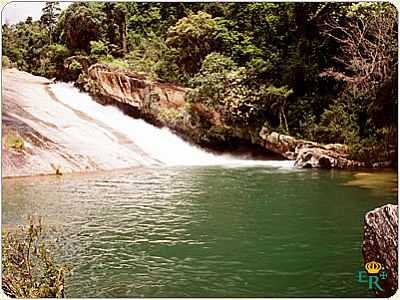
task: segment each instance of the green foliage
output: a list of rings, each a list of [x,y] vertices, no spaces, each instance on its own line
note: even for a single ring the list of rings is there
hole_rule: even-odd
[[[102,23],[105,17],[104,14],[99,7],[92,3],[77,2],[70,5],[64,13],[63,20],[63,33],[66,43],[66,45],[71,51],[82,50],[89,54],[90,51],[90,42],[99,40],[101,37],[103,32],[102,27]]]
[[[91,64],[98,62],[133,71],[148,78],[193,87],[189,97],[192,104],[199,103],[204,106],[203,116],[196,116],[201,110],[191,112],[191,120],[211,133],[206,138],[222,140],[223,134],[248,138],[255,136],[266,121],[272,130],[322,142],[344,142],[357,149],[357,143],[371,149],[370,144],[382,145],[385,150],[396,145],[396,141],[381,132],[390,127],[390,136],[395,136],[397,120],[397,54],[398,50],[397,13],[393,5],[384,2],[338,3],[267,2],[247,3],[232,2],[228,3],[203,3],[74,2],[58,16],[57,3],[46,3],[40,23],[29,19],[14,25],[3,25],[3,53],[15,67],[33,74],[67,80],[77,80],[90,90],[93,88],[85,72]],[[75,60],[77,56],[90,58],[86,62]],[[168,119],[172,112],[161,113],[161,118]],[[217,126],[211,121],[217,114],[220,120]],[[5,67],[9,65],[5,57]],[[390,151],[384,150],[386,156]]]
[[[64,297],[64,279],[65,273],[69,270],[64,266],[60,265],[54,260],[51,245],[45,238],[43,231],[43,227],[40,219],[36,222],[30,217],[28,226],[23,226],[14,232],[2,232],[2,287],[5,293],[10,297],[23,298],[59,298]]]
[[[90,44],[90,56],[93,60],[98,61],[100,57],[105,56],[108,54],[108,48],[103,41],[91,41]]]
[[[191,14],[179,20],[175,26],[169,28],[168,33],[168,37],[166,41],[167,45],[177,50],[177,64],[182,67],[182,70],[190,75],[194,74],[199,70],[204,57],[214,49],[214,38],[215,36],[217,23],[208,13],[202,12],[195,14]]]
[[[238,66],[228,57],[226,57],[218,53],[214,52],[206,56],[202,65],[200,72],[193,77],[190,82],[190,85],[195,88],[191,93],[190,96],[194,101],[200,101],[208,105],[217,105],[223,101],[226,86],[229,74],[231,72]]]
[[[72,62],[68,65],[68,69],[72,71],[78,71],[82,70],[82,65],[76,60],[72,60]]]
[[[99,61],[99,62],[110,66],[113,67],[127,69],[130,67],[127,61],[123,59],[117,58],[112,57],[114,56],[108,55],[104,57],[102,57]]]
[[[42,59],[46,62],[46,68],[42,72],[48,77],[52,77],[61,78],[64,74],[64,60],[69,57],[69,51],[64,45],[55,43],[57,44],[52,44],[44,48],[43,53]]]
[[[7,56],[4,55],[2,58],[2,67],[5,68],[10,68],[12,64],[10,60]]]
[[[61,10],[59,6],[59,2],[55,1],[53,2],[46,2],[45,6],[42,10],[43,13],[40,19],[40,23],[46,27],[49,33],[49,38],[50,44],[52,41],[52,34],[56,25],[59,14]]]
[[[24,149],[24,141],[17,133],[9,132],[5,135],[4,140],[4,144],[7,149],[14,149],[20,151]]]
[[[175,59],[175,54],[166,44],[164,40],[153,33],[149,34],[147,39],[143,39],[132,48],[134,49],[125,56],[131,70],[138,72],[147,74],[149,78],[154,79],[162,78],[171,82],[182,82],[184,79],[179,74],[179,70],[174,61]]]
[[[185,115],[185,110],[181,108],[180,109],[172,108],[160,108],[157,115],[160,120],[165,124],[168,124],[174,126],[184,121]]]
[[[316,140],[327,143],[342,143],[349,144],[357,142],[357,138],[359,135],[359,131],[360,129],[357,123],[356,115],[348,111],[344,105],[339,103],[335,103],[329,107],[329,109],[325,110],[321,116],[321,120],[319,124],[314,124],[312,128],[309,128],[308,136],[313,140]]]

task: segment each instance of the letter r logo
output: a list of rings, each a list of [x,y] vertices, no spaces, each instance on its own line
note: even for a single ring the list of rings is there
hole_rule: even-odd
[[[370,290],[374,289],[374,285],[376,288],[377,289],[381,291],[385,291],[380,287],[379,282],[379,276],[369,276],[368,279],[368,289]]]

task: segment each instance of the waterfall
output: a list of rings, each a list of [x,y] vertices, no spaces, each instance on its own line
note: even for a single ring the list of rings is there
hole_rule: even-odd
[[[158,128],[140,119],[135,119],[126,115],[116,107],[112,106],[105,106],[96,102],[87,94],[81,92],[70,83],[56,83],[50,85],[50,89],[59,101],[69,107],[103,123],[124,135],[147,155],[153,159],[167,166],[195,166],[218,165],[243,166],[266,166],[284,168],[289,168],[293,167],[293,161],[253,160],[249,160],[229,155],[216,155],[208,152],[183,140],[166,128]]]

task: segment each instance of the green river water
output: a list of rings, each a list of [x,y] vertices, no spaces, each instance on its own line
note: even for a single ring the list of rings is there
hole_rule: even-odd
[[[58,259],[73,267],[73,271],[66,279],[66,297],[314,297],[350,297],[371,296],[366,286],[357,282],[356,272],[363,269],[361,250],[364,216],[366,212],[384,204],[398,202],[393,186],[397,174],[388,172],[365,175],[347,171],[288,170],[262,167],[240,168],[214,167],[183,167],[179,168],[148,168],[97,174],[3,180],[2,220],[4,229],[25,222],[28,215],[41,215],[47,225],[55,226],[61,248],[57,255]]]

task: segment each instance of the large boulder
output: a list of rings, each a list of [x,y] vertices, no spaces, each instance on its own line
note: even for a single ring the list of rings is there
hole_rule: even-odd
[[[388,276],[386,280],[382,280],[380,283],[384,291],[376,291],[377,295],[383,297],[388,297],[392,295],[396,292],[398,285],[398,260],[397,256],[398,252],[398,206],[389,204],[382,207],[377,208],[367,213],[365,217],[364,230],[364,235],[362,249],[364,263],[375,261],[379,262],[385,270]]]
[[[295,166],[302,168],[336,168],[341,169],[348,168],[365,167],[365,163],[348,159],[347,156],[348,154],[342,152],[337,149],[330,149],[323,145],[311,146],[304,145],[301,147],[296,148],[295,155],[296,159],[295,162]]]
[[[260,132],[261,144],[268,150],[279,154],[288,159],[295,160],[295,166],[302,168],[343,168],[364,167],[365,163],[348,159],[348,146],[341,144],[321,144],[314,142],[301,139],[297,139],[291,136],[268,131],[268,129],[264,127]]]

